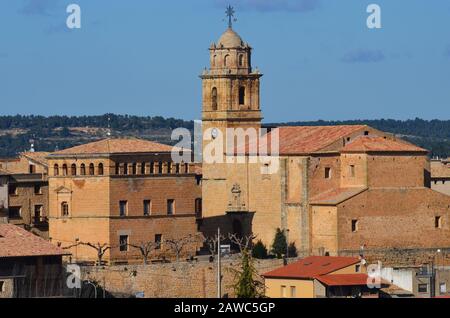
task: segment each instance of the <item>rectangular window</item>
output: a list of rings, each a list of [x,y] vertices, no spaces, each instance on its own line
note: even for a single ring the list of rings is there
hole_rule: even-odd
[[[128,251],[129,238],[128,235],[120,235],[119,240],[119,247],[121,252],[125,252]]]
[[[40,223],[42,219],[43,206],[41,205],[35,205],[34,210],[34,223]]]
[[[169,215],[173,215],[175,212],[175,200],[171,199],[167,200],[167,214]]]
[[[281,288],[281,298],[287,298],[286,287],[287,286],[282,285]]]
[[[9,190],[8,188],[9,194],[9,195],[13,195],[12,196],[18,195],[18,190],[17,186],[13,185],[9,185]]]
[[[290,289],[291,294],[291,298],[296,298],[296,288],[295,286],[291,286]]]
[[[442,228],[442,220],[441,216],[436,216],[435,219],[435,228]]]
[[[8,208],[9,214],[9,218],[12,219],[20,219],[21,217],[21,207],[10,207]]]
[[[331,179],[331,169],[330,167],[326,167],[325,170],[325,179]]]
[[[4,284],[5,286],[4,281],[0,281],[0,293],[3,293],[5,290]]]
[[[144,216],[149,216],[151,213],[151,200],[144,200]]]
[[[349,167],[349,171],[350,177],[355,177],[355,167],[354,165],[350,165]]]
[[[36,166],[34,165],[29,165],[29,173],[31,174],[35,174],[36,172]]]
[[[351,227],[353,233],[357,232],[358,230],[358,220],[352,220]]]
[[[155,234],[155,242],[156,246],[155,249],[161,249],[162,239],[162,234]]]
[[[418,292],[421,293],[427,293],[428,291],[428,284],[419,284],[418,287]]]
[[[37,195],[41,195],[42,193],[42,187],[39,185],[35,185],[34,188],[34,194]]]
[[[355,268],[355,272],[358,273],[359,273],[361,269],[361,265],[356,265]]]
[[[120,204],[120,216],[125,217],[123,216],[127,216],[128,212],[128,202],[126,201],[120,201],[119,206]]]
[[[446,283],[440,283],[439,286],[440,294],[446,294],[447,292],[447,290]]]

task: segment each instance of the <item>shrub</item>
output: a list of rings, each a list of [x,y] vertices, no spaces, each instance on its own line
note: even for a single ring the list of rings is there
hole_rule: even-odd
[[[254,246],[252,250],[252,256],[257,259],[266,259],[268,255],[268,252],[266,247],[262,242],[260,239]]]

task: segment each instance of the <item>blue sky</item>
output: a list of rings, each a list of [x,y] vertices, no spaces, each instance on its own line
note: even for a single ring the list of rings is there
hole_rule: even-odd
[[[392,118],[450,119],[450,0],[275,0],[150,0],[1,0],[0,5],[0,114],[83,115],[113,113],[153,116],[157,115],[188,119],[200,118],[201,84],[198,76],[209,61],[208,46],[225,31],[224,10],[229,2],[236,7],[238,21],[234,28],[254,49],[253,62],[264,74],[262,85],[262,105],[266,122],[321,119],[328,120]],[[82,26],[81,30],[69,31],[65,26],[66,6],[71,3],[80,4],[82,11]],[[373,2],[382,7],[382,30],[369,30],[366,26],[366,7]]]

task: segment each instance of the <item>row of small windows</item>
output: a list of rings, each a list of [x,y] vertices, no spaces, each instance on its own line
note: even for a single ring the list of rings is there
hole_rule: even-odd
[[[119,203],[119,214],[122,218],[128,216],[128,201],[122,199]],[[152,212],[152,200],[143,200],[143,216],[150,216]],[[196,218],[202,218],[202,199],[198,197],[195,201],[195,212]],[[167,199],[167,215],[175,215],[175,199]],[[69,217],[69,203],[65,201],[61,203],[61,216],[65,217]]]
[[[226,67],[232,66],[231,65],[230,60],[231,58],[229,54],[225,55],[223,62],[223,66]],[[241,53],[238,57],[238,63],[239,67],[244,67],[244,55],[242,54]],[[213,58],[212,62],[212,66],[214,67],[218,66],[217,59],[217,55],[214,55]]]
[[[69,174],[69,168],[67,164],[63,164],[61,167],[61,171],[60,172],[60,167],[57,163],[54,166],[54,176],[59,176],[60,174],[64,176],[68,176]],[[85,164],[81,164],[79,174],[81,175],[87,175],[87,168],[88,168],[88,175],[95,175],[95,166],[92,162],[88,167]],[[74,176],[78,174],[77,168],[76,164],[72,164],[70,167],[70,175]],[[104,167],[102,163],[99,163],[97,167],[97,175],[103,175],[104,173]]]
[[[189,173],[189,163],[156,162],[152,162],[148,165],[144,162],[139,164],[137,163],[116,163],[115,168],[115,175],[122,175],[153,174],[160,174],[167,173],[172,174]],[[54,165],[54,176],[74,176],[79,175],[83,176],[88,175],[92,176],[97,175],[104,175],[104,166],[101,162],[96,166],[92,163],[87,166],[85,164],[81,164],[78,172],[76,164],[72,164],[70,167],[65,163],[61,167],[57,164]]]

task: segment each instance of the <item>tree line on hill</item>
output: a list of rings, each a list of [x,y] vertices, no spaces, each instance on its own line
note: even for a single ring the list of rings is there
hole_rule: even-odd
[[[95,116],[49,116],[51,117],[28,115],[0,116],[0,157],[11,157],[30,148],[31,139],[33,140],[37,151],[54,151],[98,139],[106,137],[104,129],[111,128],[116,136],[133,136],[163,142],[170,141],[170,131],[175,128],[182,127],[192,130],[195,122],[172,118],[141,116],[107,114]],[[419,146],[430,150],[433,157],[450,157],[450,120],[425,120],[417,118],[416,119],[403,121],[389,119],[367,120],[329,121],[313,121],[266,124],[270,126],[303,125],[309,126],[366,124],[377,129],[395,134]],[[71,128],[87,127],[103,129],[103,131],[97,132],[74,133]]]

